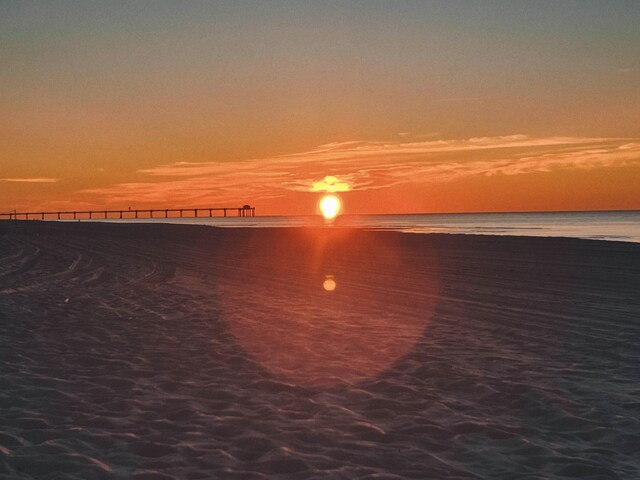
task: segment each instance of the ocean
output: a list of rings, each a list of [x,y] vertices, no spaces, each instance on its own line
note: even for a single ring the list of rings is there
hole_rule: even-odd
[[[319,216],[267,216],[245,217],[214,217],[124,220],[127,222],[201,224],[223,227],[291,227],[331,225],[337,227],[355,227],[379,230],[389,230],[420,234],[427,233],[528,236],[549,237],[564,237],[640,243],[640,211],[584,211],[562,212],[486,213],[415,214],[371,215],[341,215],[332,224],[328,224]]]

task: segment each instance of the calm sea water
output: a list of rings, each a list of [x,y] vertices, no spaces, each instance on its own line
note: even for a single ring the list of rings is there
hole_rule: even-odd
[[[432,214],[368,215],[346,215],[338,217],[333,225],[337,227],[358,227],[381,230],[390,230],[414,233],[434,233],[566,237],[615,241],[640,242],[640,211],[583,211],[579,212],[486,213]],[[250,218],[226,217],[179,219],[141,219],[137,222],[163,222],[189,224],[203,224],[221,227],[276,227],[321,226],[326,223],[318,216],[258,216]]]

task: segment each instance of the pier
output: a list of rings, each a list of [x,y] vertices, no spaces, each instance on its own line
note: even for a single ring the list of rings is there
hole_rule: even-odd
[[[146,209],[101,210],[67,211],[14,212],[0,213],[0,219],[19,220],[17,219],[32,220],[91,220],[110,219],[125,220],[167,218],[208,218],[233,216],[242,217],[255,217],[255,207],[245,205],[241,207],[210,207],[188,208]]]

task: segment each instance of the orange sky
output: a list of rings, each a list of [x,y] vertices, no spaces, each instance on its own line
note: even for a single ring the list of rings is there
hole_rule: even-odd
[[[307,5],[284,1],[265,6],[262,2],[189,3],[179,8],[171,2],[140,2],[135,5],[82,5],[64,1],[51,5],[27,1],[0,5],[0,106],[0,211],[56,209],[256,205],[258,214],[315,214],[319,182],[331,175],[341,186],[346,213],[376,213],[609,209],[640,209],[640,32],[640,5],[632,3],[539,2],[534,5],[401,2],[331,3]]]

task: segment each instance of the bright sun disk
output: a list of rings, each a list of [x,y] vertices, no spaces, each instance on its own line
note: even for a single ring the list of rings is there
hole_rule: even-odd
[[[319,205],[320,210],[325,219],[330,220],[334,219],[339,213],[341,209],[342,203],[340,199],[335,195],[326,195],[320,200]]]

